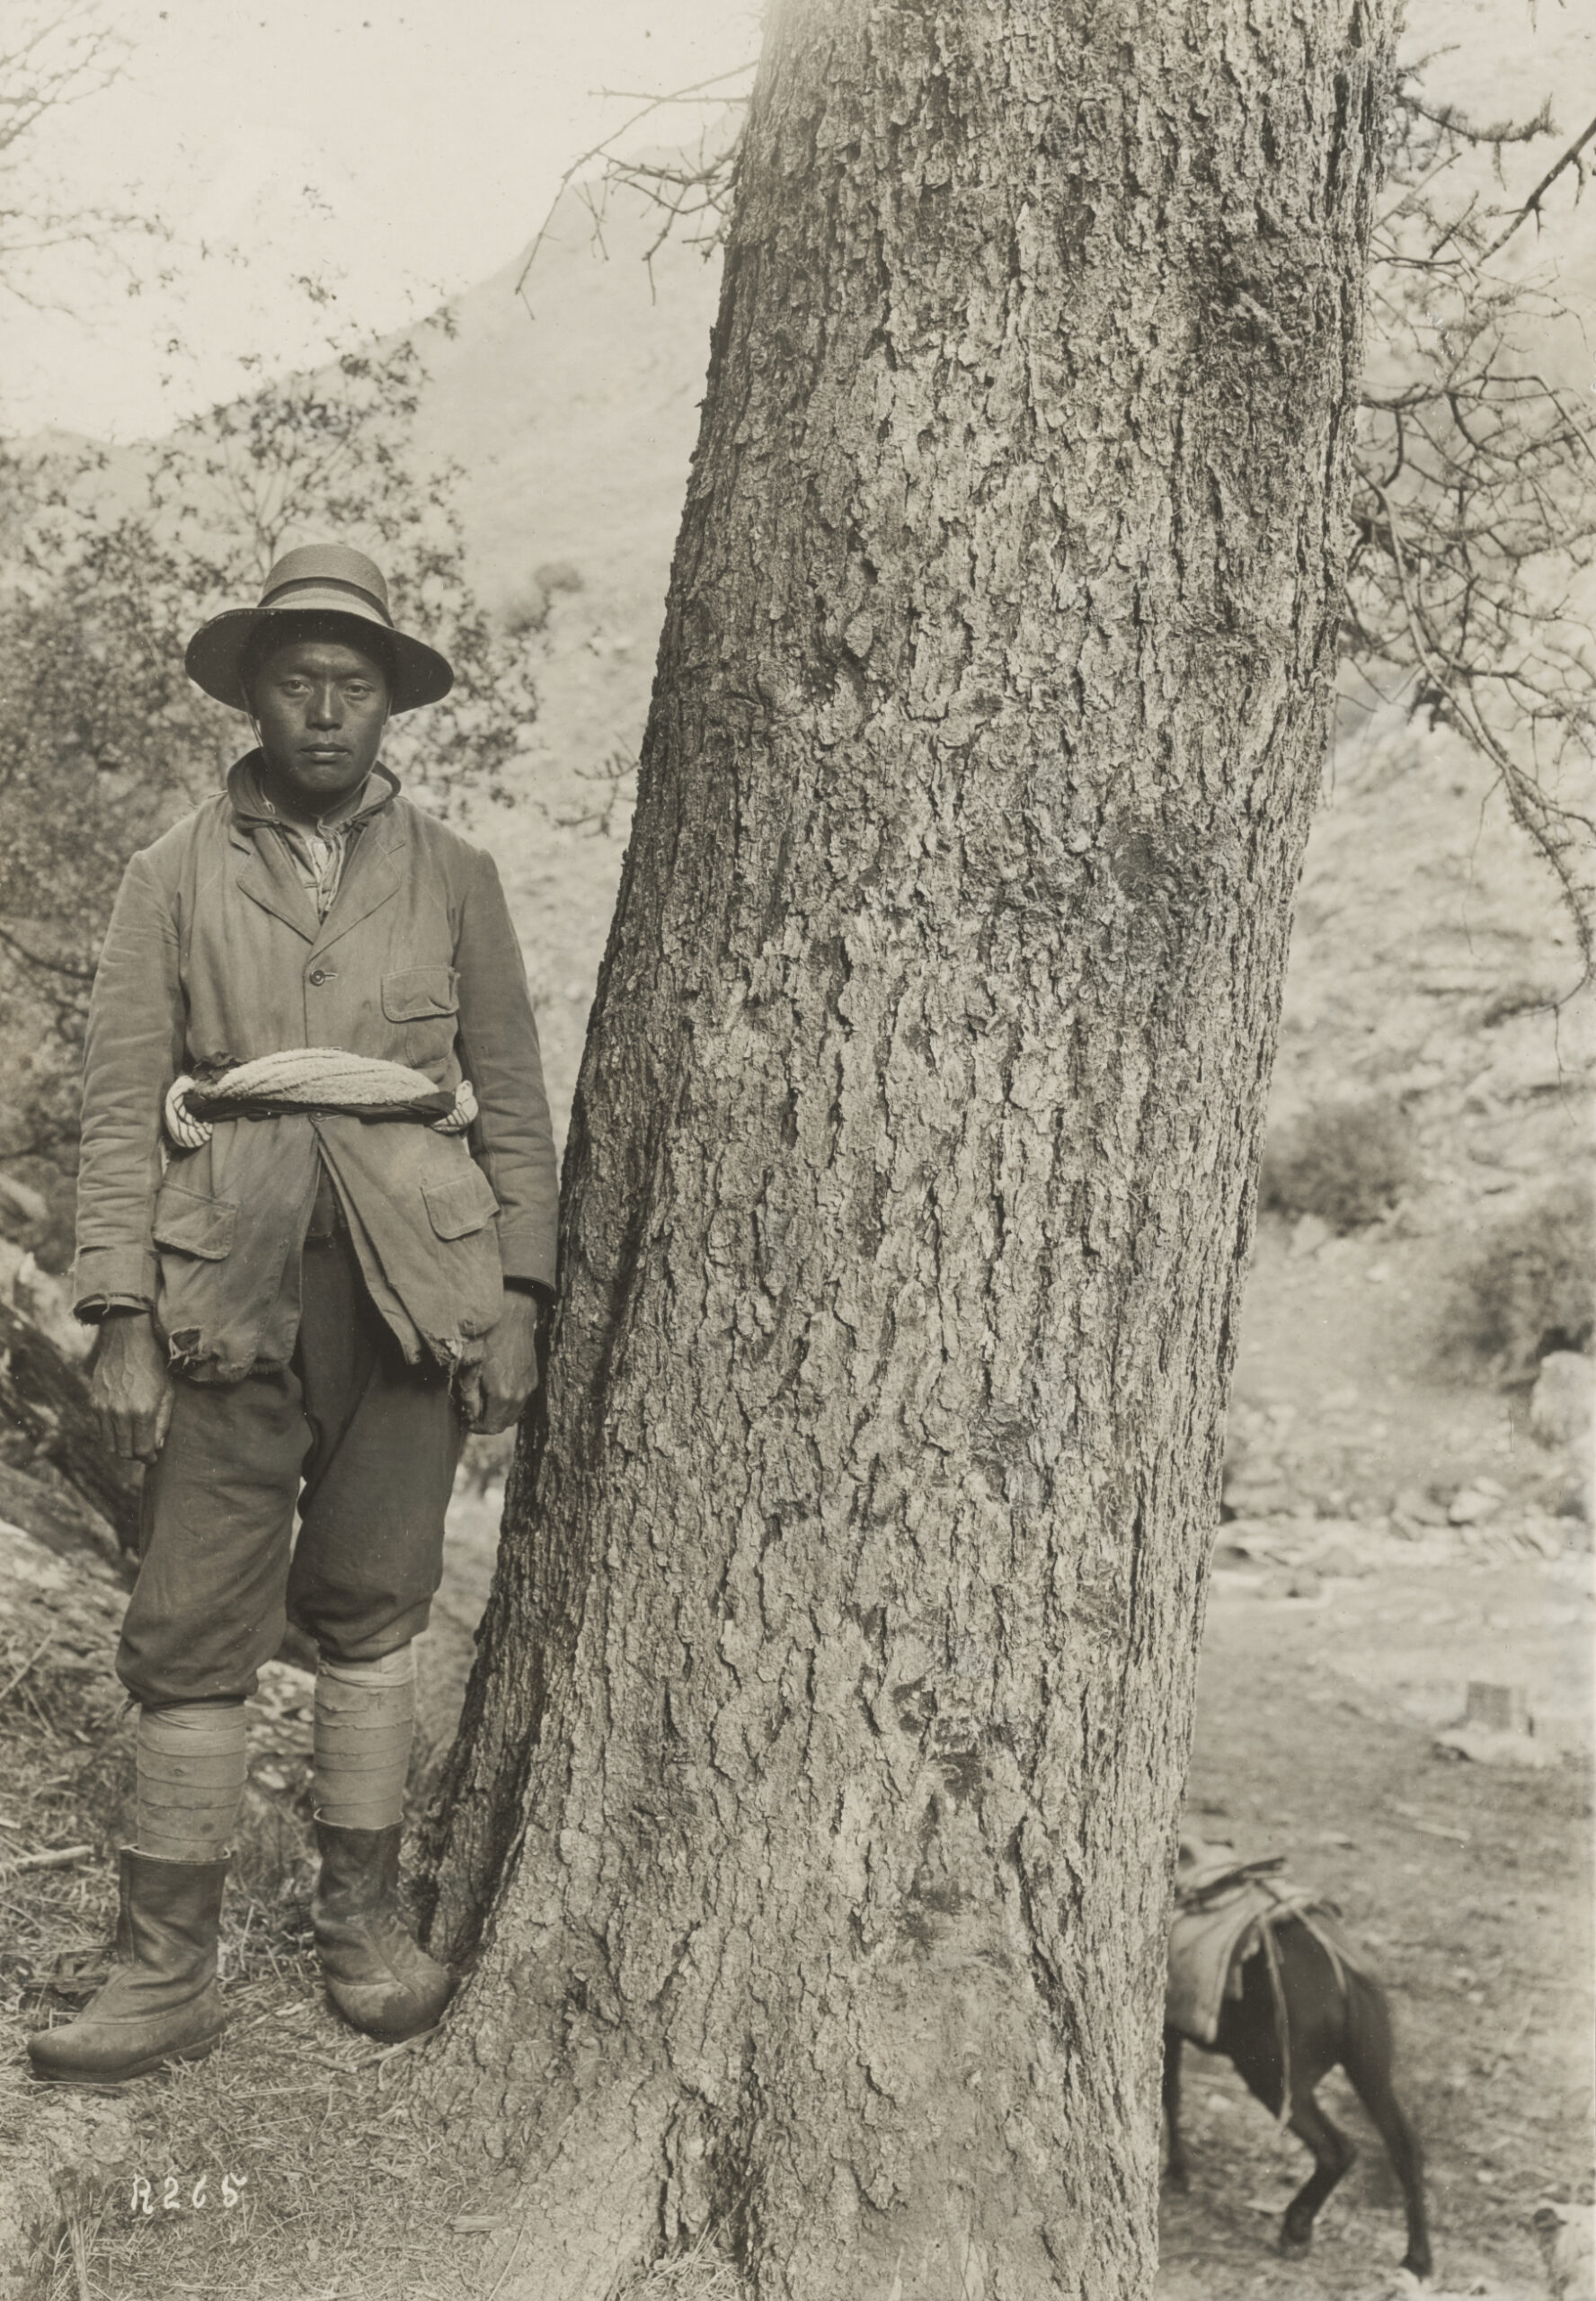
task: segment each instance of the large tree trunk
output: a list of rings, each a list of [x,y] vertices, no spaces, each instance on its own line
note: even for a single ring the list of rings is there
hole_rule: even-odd
[[[704,420],[672,582],[634,832],[582,1071],[565,1182],[563,1288],[545,1408],[512,1484],[503,1559],[436,1836],[436,1941],[483,1954],[421,2083],[502,2167],[523,2209],[501,2294],[601,2301],[628,2264],[714,2225],[764,2295],[829,2301],[1143,2295],[1154,2261],[1157,2034],[1171,1840],[1183,1781],[1228,1375],[1293,891],[1324,752],[1363,256],[1388,69],[1391,0],[952,0],[938,7],[793,0],[776,6],[749,120]]]

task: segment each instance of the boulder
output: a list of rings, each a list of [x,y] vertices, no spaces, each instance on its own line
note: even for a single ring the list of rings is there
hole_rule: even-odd
[[[1596,2215],[1590,2205],[1547,2201],[1536,2208],[1530,2221],[1542,2256],[1552,2301],[1586,2301],[1596,2284]]]
[[[76,1319],[71,1311],[67,1290],[58,1279],[43,1270],[31,1251],[22,1257],[12,1279],[12,1299],[16,1306],[70,1364],[85,1359],[94,1341],[94,1329]]]
[[[15,1461],[20,1444],[62,1475],[86,1501],[114,1525],[121,1541],[129,1548],[136,1542],[142,1471],[106,1453],[91,1405],[89,1383],[79,1365],[56,1347],[48,1335],[9,1302],[0,1302],[0,1428],[9,1426],[6,1452]]]
[[[59,1558],[87,1557],[124,1575],[127,1554],[120,1550],[114,1530],[104,1517],[66,1485],[52,1485],[0,1461],[0,1517],[22,1529]]]

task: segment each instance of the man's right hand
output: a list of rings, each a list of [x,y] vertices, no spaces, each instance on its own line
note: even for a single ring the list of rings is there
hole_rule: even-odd
[[[148,1311],[111,1312],[104,1319],[91,1386],[91,1401],[104,1444],[121,1459],[153,1461],[165,1437],[173,1409],[173,1388],[164,1349],[156,1337]]]

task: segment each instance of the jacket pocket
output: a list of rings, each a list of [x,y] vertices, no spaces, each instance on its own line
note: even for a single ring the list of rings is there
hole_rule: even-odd
[[[208,1197],[169,1181],[163,1185],[156,1198],[153,1234],[155,1244],[203,1259],[221,1260],[233,1250],[238,1212],[238,1203]]]
[[[385,975],[381,982],[381,999],[384,1016],[391,1022],[398,1023],[455,1014],[458,1009],[457,971],[448,966],[416,967]]]
[[[482,1230],[501,1212],[492,1187],[479,1168],[473,1165],[464,1173],[441,1182],[423,1183],[421,1187],[432,1228],[438,1237],[449,1241]]]

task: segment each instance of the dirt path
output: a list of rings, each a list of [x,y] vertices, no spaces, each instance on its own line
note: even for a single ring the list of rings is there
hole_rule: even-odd
[[[1292,1873],[1334,1897],[1388,1986],[1398,2038],[1398,2085],[1428,2153],[1438,2291],[1524,2301],[1547,2291],[1528,2217],[1541,2198],[1591,2199],[1591,1797],[1587,1763],[1592,1611],[1590,1556],[1473,1563],[1459,1543],[1430,1563],[1327,1579],[1307,1599],[1282,1595],[1281,1573],[1238,1560],[1217,1574],[1208,1621],[1189,1807],[1207,1835],[1232,1838],[1247,1853],[1284,1852]],[[1229,2301],[1230,2296],[1373,2297],[1414,2289],[1396,2270],[1404,2246],[1399,2194],[1377,2138],[1338,2072],[1322,2090],[1324,2105],[1360,2144],[1360,2163],[1323,2211],[1312,2256],[1285,2262],[1273,2251],[1280,2210],[1308,2172],[1307,2154],[1249,2097],[1228,2064],[1188,2049],[1185,2119],[1193,2168],[1191,2195],[1164,2197],[1159,2301]],[[1525,1685],[1560,1762],[1546,1770],[1478,1765],[1435,1754],[1434,1729],[1459,1713],[1469,1678]]]

